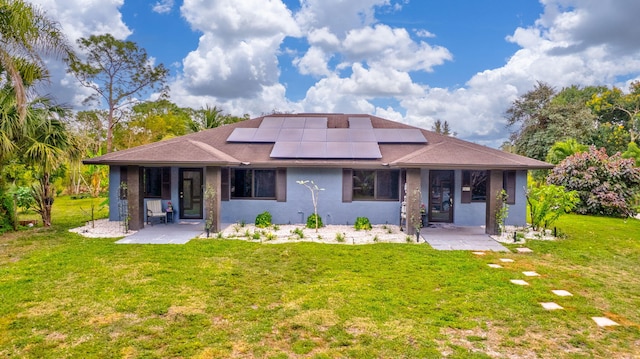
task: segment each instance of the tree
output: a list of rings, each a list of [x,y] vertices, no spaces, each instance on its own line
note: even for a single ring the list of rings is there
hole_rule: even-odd
[[[122,110],[135,102],[134,96],[143,95],[146,91],[160,89],[163,93],[166,89],[164,83],[169,71],[161,64],[154,66],[148,57],[146,51],[138,47],[134,42],[117,40],[110,34],[93,35],[88,38],[82,38],[77,41],[81,50],[86,53],[86,61],[74,56],[69,57],[69,72],[73,74],[83,86],[92,89],[95,93],[86,99],[85,102],[105,102],[107,107],[106,130],[107,152],[111,152],[113,148],[113,133],[114,127],[122,118]]]
[[[633,81],[629,87],[629,93],[625,94],[618,88],[614,87],[593,95],[588,104],[596,114],[600,123],[623,126],[628,133],[632,142],[636,141],[640,136],[640,81]]]
[[[316,232],[318,232],[318,226],[322,226],[322,222],[317,212],[319,192],[324,190],[324,188],[321,188],[311,180],[298,180],[297,183],[302,185],[309,189],[311,194],[313,207],[314,207],[313,221],[312,222],[315,227]],[[310,222],[308,218],[307,223],[307,227]]]
[[[539,230],[541,227],[546,229],[558,219],[563,214],[571,212],[575,207],[579,201],[578,194],[576,191],[567,191],[564,187],[555,185],[540,185],[542,186],[529,185],[526,192],[526,196],[530,219],[530,224],[534,230]]]
[[[592,145],[588,152],[578,153],[568,157],[552,170],[547,179],[547,183],[564,186],[568,190],[573,190],[577,191],[581,201],[576,208],[577,213],[588,214],[595,214],[613,216],[630,216],[634,214],[634,210],[631,204],[640,187],[640,168],[636,167],[634,159],[623,159],[619,153],[612,156],[608,156],[605,149],[597,149]]]
[[[26,115],[26,107],[28,99],[27,92],[28,84],[36,80],[46,79],[48,76],[44,62],[41,55],[71,55],[72,51],[61,31],[58,23],[47,18],[44,12],[33,5],[21,0],[0,0],[0,73],[5,74],[15,91],[16,106],[19,115],[18,119],[21,123]],[[25,71],[24,63],[32,64],[29,71]]]
[[[34,168],[37,174],[38,181],[33,187],[33,194],[36,201],[35,206],[43,221],[43,225],[47,227],[51,225],[51,208],[55,197],[51,186],[52,178],[60,168],[66,158],[77,157],[82,155],[74,148],[72,139],[63,122],[60,118],[67,115],[67,110],[59,106],[52,104],[50,100],[45,98],[39,98],[28,107],[26,120],[28,133],[23,139],[21,146],[22,157],[24,162]]]
[[[636,167],[640,167],[640,147],[634,142],[630,142],[628,145],[627,150],[623,153],[622,154],[622,158],[628,159],[632,159],[635,161],[635,165]]]
[[[250,115],[246,114],[242,117],[239,117],[228,114],[224,114],[224,111],[216,106],[211,107],[210,105],[206,105],[206,106],[194,111],[193,115],[193,119],[191,123],[191,128],[192,132],[198,132],[207,129],[215,128],[224,125],[239,122],[248,119]]]
[[[580,144],[574,139],[570,138],[569,140],[556,142],[550,149],[546,157],[546,161],[555,165],[559,163],[566,158],[576,153],[583,152],[587,151],[590,148],[586,145]]]
[[[434,124],[432,128],[434,132],[444,135],[449,136],[455,136],[456,134],[451,131],[449,123],[446,121],[442,122],[441,120],[437,119]]]
[[[544,160],[550,148],[555,142],[573,138],[581,142],[590,137],[593,131],[595,119],[589,108],[585,106],[585,98],[595,90],[591,88],[580,89],[573,87],[566,88],[557,94],[550,85],[539,82],[532,91],[515,100],[506,113],[507,119],[507,126],[512,129],[510,139],[514,146],[516,153],[540,160]]]

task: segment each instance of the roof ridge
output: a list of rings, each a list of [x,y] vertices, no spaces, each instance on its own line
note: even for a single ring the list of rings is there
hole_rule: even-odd
[[[188,142],[213,155],[221,159],[229,162],[233,162],[240,163],[241,161],[230,155],[224,152],[219,150],[212,146],[200,141],[189,139],[187,139]]]

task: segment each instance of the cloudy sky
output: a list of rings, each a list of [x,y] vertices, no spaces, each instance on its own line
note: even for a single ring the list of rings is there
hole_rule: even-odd
[[[181,106],[199,108],[207,104],[222,107],[228,114],[257,116],[274,111],[368,113],[430,129],[436,119],[447,121],[460,138],[495,147],[507,138],[503,114],[514,99],[532,89],[536,81],[547,82],[558,89],[571,85],[615,85],[626,90],[629,82],[640,77],[640,0],[523,0],[487,1],[465,0],[287,0],[32,0],[61,24],[71,42],[81,37],[108,32],[120,39],[134,41],[159,63],[171,68],[171,100]],[[50,91],[59,101],[78,106],[87,93],[65,72],[62,65],[52,63],[54,77]]]

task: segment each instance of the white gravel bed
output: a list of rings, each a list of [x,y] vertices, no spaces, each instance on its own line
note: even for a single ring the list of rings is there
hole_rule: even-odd
[[[122,223],[117,221],[110,221],[107,219],[100,219],[93,222],[95,223],[88,222],[85,226],[74,228],[69,230],[70,232],[77,233],[83,236],[93,238],[109,238],[124,237],[138,232],[130,230],[126,233],[123,233]]]

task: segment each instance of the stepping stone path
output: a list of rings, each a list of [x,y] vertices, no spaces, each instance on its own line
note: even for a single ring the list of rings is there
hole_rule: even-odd
[[[564,308],[556,303],[552,302],[541,302],[542,307],[547,310],[560,310],[564,309]]]
[[[611,326],[618,326],[620,325],[616,322],[608,318],[604,317],[592,317],[592,320],[594,320],[598,326],[602,327]]]
[[[521,285],[525,286],[530,284],[526,282],[526,281],[518,279],[511,279],[510,282],[517,285]]]
[[[574,296],[571,293],[565,290],[552,290],[553,293],[559,296]]]
[[[619,326],[620,324],[606,317],[592,317],[591,319],[600,327],[615,326]],[[555,310],[562,310],[565,308],[554,302],[540,302],[539,304],[545,309],[550,311]],[[569,297],[574,295],[565,290],[551,290],[556,295],[562,297]],[[519,279],[511,279],[510,282],[517,285],[526,286],[530,285],[526,281]],[[521,253],[533,253],[531,249],[525,247],[516,248],[516,252]],[[528,277],[540,276],[536,271],[524,271],[523,274]],[[499,261],[505,263],[513,263],[514,259],[504,258],[500,258]],[[501,265],[492,263],[487,265],[491,268],[503,268]],[[471,252],[476,255],[481,256],[486,254],[485,252]]]
[[[519,253],[531,253],[534,251],[530,249],[525,247],[519,247],[521,248],[516,248],[516,251]]]

